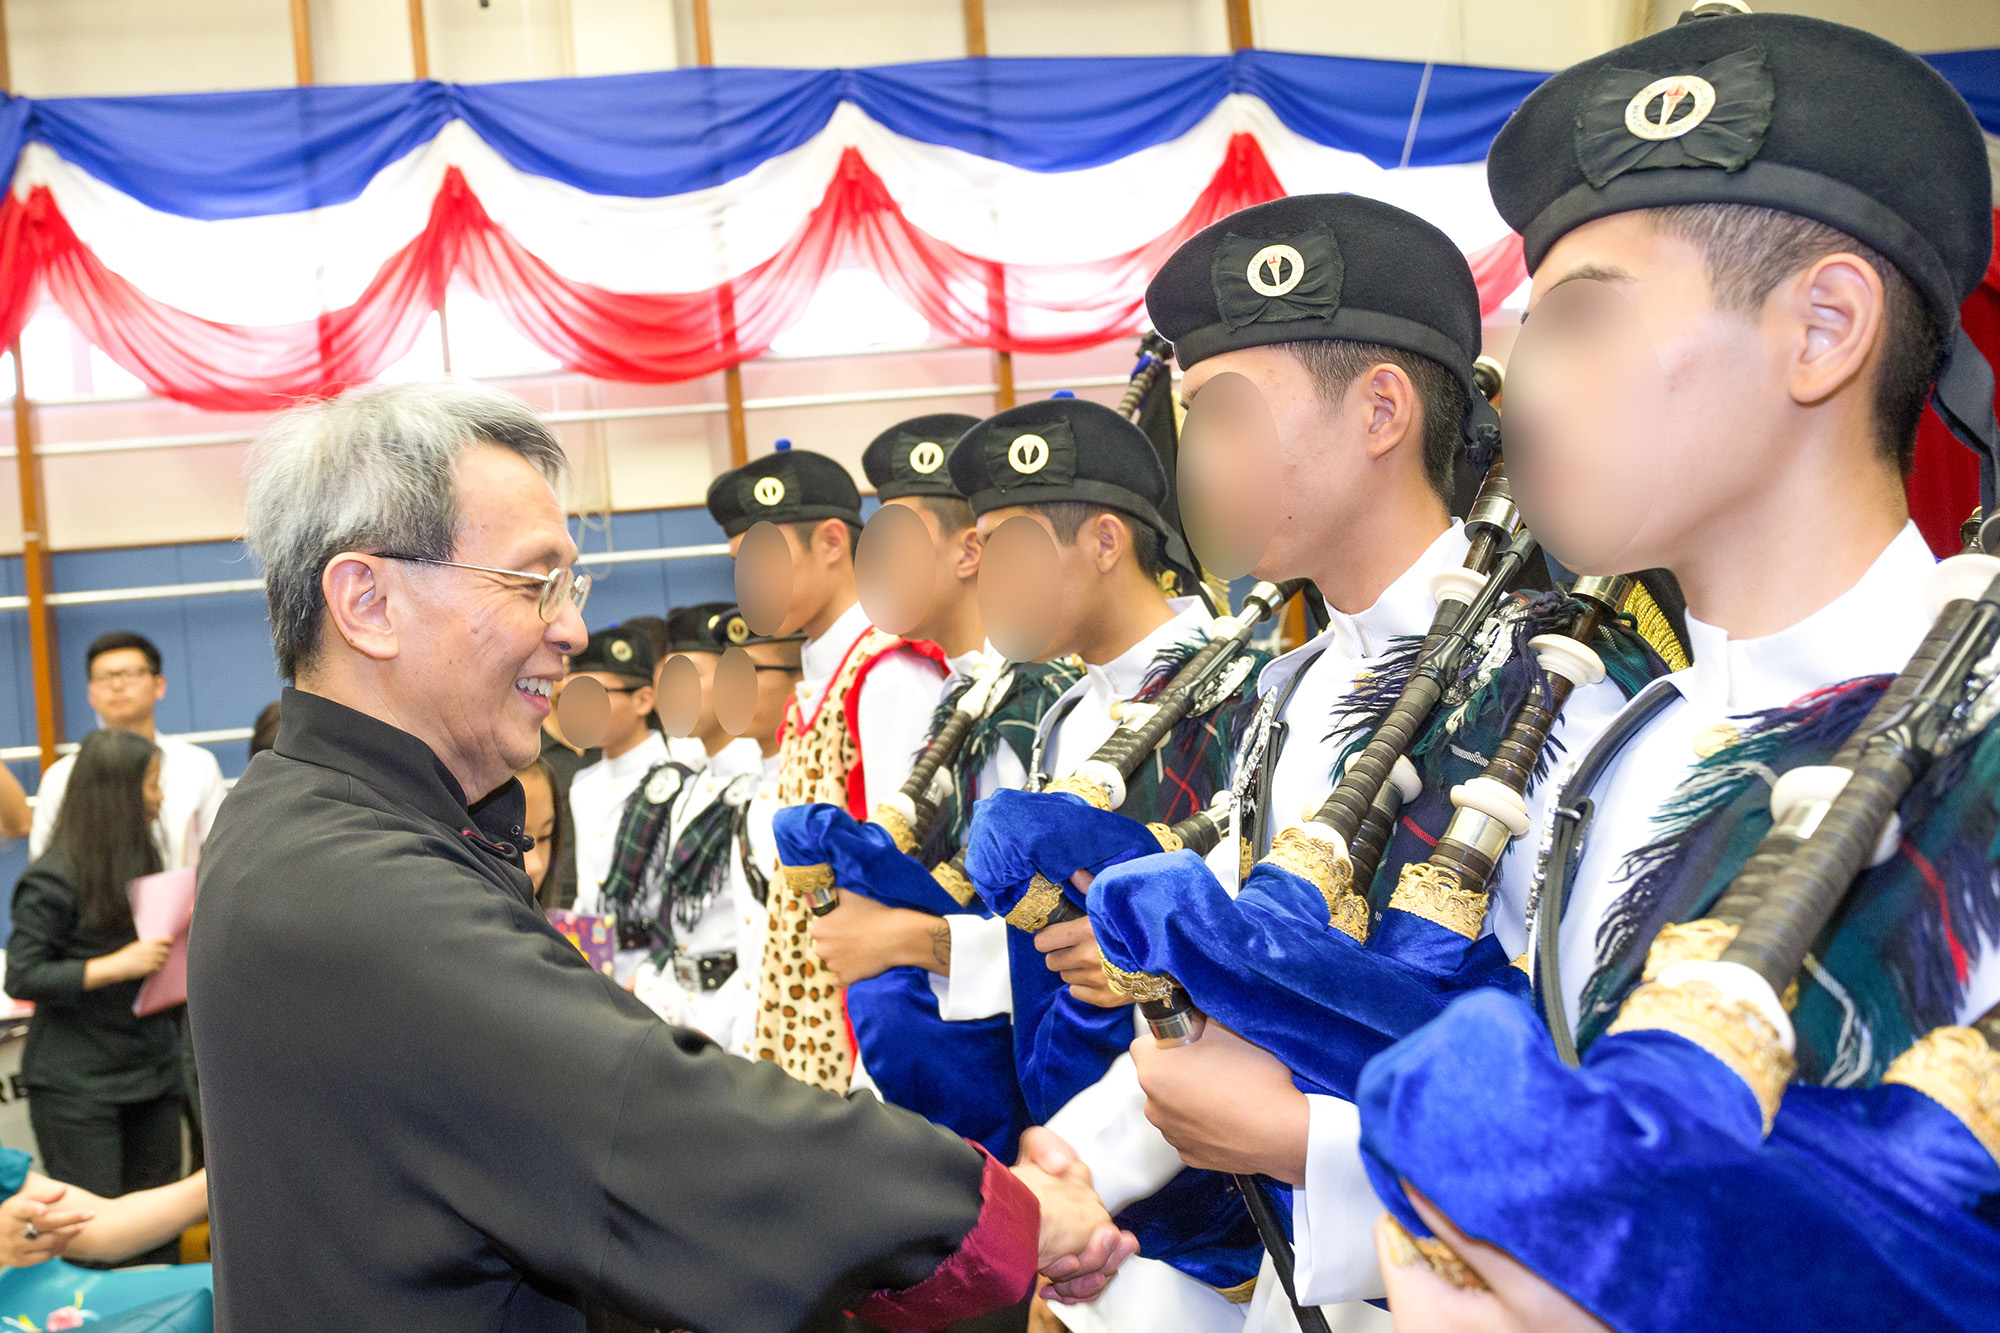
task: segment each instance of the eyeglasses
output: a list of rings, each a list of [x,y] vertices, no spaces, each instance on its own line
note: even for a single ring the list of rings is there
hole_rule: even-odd
[[[562,613],[566,601],[580,613],[587,599],[592,583],[591,575],[578,573],[571,567],[560,568],[546,575],[467,564],[392,552],[378,552],[376,557],[486,573],[528,581],[542,586],[538,607],[541,619],[546,623],[553,623]]]
[[[157,674],[149,668],[133,668],[122,670],[111,670],[90,674],[89,683],[93,685],[108,685],[142,681],[152,678]]]

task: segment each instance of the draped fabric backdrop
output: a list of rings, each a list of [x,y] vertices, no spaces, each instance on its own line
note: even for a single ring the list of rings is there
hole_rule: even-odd
[[[611,380],[668,381],[703,375],[756,356],[804,311],[822,277],[844,266],[871,269],[947,343],[1029,352],[1073,351],[1138,331],[1146,279],[1186,236],[1232,211],[1288,193],[1350,190],[1395,202],[1437,223],[1468,255],[1489,315],[1526,279],[1519,241],[1491,207],[1482,162],[1495,132],[1544,74],[1247,51],[1224,57],[973,59],[853,70],[687,69],[636,75],[470,86],[427,83],[176,96],[5,101],[0,107],[0,159],[14,162],[13,187],[0,206],[0,342],[12,341],[45,293],[84,336],[159,394],[212,410],[261,410],[365,381],[405,354],[453,281],[473,288],[534,343],[575,371]],[[1968,468],[1928,420],[1912,502],[1936,545],[1971,505]],[[2000,49],[1932,57],[2000,144]],[[1965,313],[1973,335],[2000,361],[2000,261]]]

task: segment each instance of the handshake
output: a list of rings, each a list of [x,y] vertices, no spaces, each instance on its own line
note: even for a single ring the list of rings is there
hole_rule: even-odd
[[[1035,1194],[1040,1206],[1038,1270],[1050,1283],[1043,1296],[1062,1303],[1083,1303],[1099,1297],[1123,1263],[1138,1251],[1137,1238],[1117,1228],[1091,1184],[1090,1170],[1057,1135],[1043,1127],[1029,1128],[1022,1136],[1020,1158],[1013,1171]]]

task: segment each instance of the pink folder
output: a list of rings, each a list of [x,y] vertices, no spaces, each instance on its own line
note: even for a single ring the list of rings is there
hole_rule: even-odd
[[[131,881],[130,892],[135,926],[139,939],[173,937],[173,944],[164,966],[143,981],[134,1006],[134,1014],[143,1017],[187,1003],[187,956],[188,936],[196,893],[196,869],[189,867],[141,877]]]

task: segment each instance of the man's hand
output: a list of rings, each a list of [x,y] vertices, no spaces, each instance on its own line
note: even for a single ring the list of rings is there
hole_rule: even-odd
[[[1547,1281],[1496,1246],[1469,1238],[1428,1200],[1406,1185],[1406,1192],[1426,1226],[1462,1260],[1472,1276],[1454,1282],[1433,1269],[1405,1231],[1386,1215],[1376,1223],[1375,1239],[1387,1287],[1388,1301],[1399,1333],[1608,1333],[1607,1327]]]
[[[57,1211],[56,1207],[68,1192],[68,1186],[45,1180],[34,1182],[0,1204],[0,1263],[8,1267],[29,1267],[63,1254],[95,1213],[91,1211],[72,1209]],[[31,1226],[38,1234],[32,1238],[26,1234]]]
[[[837,906],[825,915],[810,918],[808,926],[815,954],[844,987],[876,976],[894,966],[916,966],[943,975],[949,975],[949,928],[943,919],[922,912],[885,906],[859,893],[842,892]]]
[[[1140,1085],[1148,1097],[1145,1114],[1189,1166],[1242,1174],[1266,1174],[1295,1186],[1304,1184],[1310,1114],[1306,1097],[1295,1088],[1290,1071],[1273,1056],[1211,1019],[1198,1040],[1183,1046],[1162,1049],[1150,1035],[1140,1036],[1130,1047]]]
[[[1042,1210],[1038,1268],[1051,1285],[1042,1293],[1047,1300],[1078,1304],[1098,1297],[1126,1259],[1137,1253],[1138,1242],[1130,1233],[1119,1230],[1090,1186],[1090,1171],[1058,1136],[1043,1127],[1030,1127],[1021,1138],[1021,1159],[1013,1170],[1036,1194]]]
[[[1102,960],[1088,917],[1050,926],[1035,935],[1034,944],[1045,956],[1046,966],[1067,984],[1073,997],[1082,1002],[1106,1009],[1125,1008],[1133,1001],[1112,990],[1103,971]],[[1070,879],[1080,892],[1087,892],[1095,876],[1087,870],[1079,870]]]

